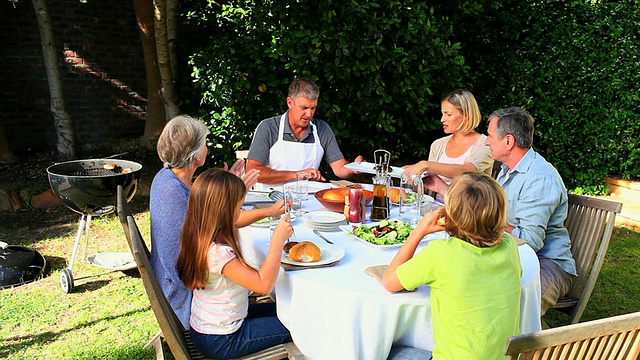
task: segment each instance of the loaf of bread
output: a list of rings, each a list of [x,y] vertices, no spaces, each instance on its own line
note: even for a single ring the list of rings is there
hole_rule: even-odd
[[[308,241],[303,241],[298,243],[289,249],[289,256],[293,261],[300,262],[316,262],[320,260],[322,256],[322,253],[319,247],[312,242]]]

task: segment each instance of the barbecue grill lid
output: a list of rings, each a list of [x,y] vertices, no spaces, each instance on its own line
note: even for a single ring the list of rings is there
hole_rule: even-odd
[[[38,252],[31,248],[18,245],[9,245],[4,248],[0,248],[0,289],[29,283],[40,278],[45,275],[46,259]]]

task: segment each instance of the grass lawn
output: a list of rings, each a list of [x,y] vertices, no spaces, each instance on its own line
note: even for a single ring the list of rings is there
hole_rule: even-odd
[[[70,259],[79,217],[65,208],[46,211],[32,209],[0,215],[0,239],[6,242],[34,247],[47,258],[51,271],[46,278],[27,285],[0,290],[0,359],[155,359],[153,349],[143,349],[144,344],[159,331],[140,278],[119,272],[104,273],[103,269],[79,261],[81,253],[73,268],[76,289],[70,294],[63,294],[59,284],[60,271]],[[640,283],[638,279],[640,270],[640,232],[616,227],[601,274],[582,321],[640,311]],[[100,251],[128,251],[122,228],[115,215],[92,219],[89,237],[87,255]],[[146,240],[148,241],[149,212],[145,209],[144,200],[137,197],[132,201],[136,218]],[[552,326],[557,326],[567,319],[554,311],[552,315],[544,318]],[[28,221],[17,221],[27,216]]]

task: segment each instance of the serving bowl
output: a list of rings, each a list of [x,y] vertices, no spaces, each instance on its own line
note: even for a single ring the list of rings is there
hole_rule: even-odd
[[[345,204],[344,197],[348,196],[350,188],[347,187],[326,189],[318,191],[314,194],[317,200],[326,208],[331,211],[343,213]],[[366,204],[370,204],[373,198],[373,192],[363,189],[363,193],[366,199]],[[331,195],[327,195],[328,192]]]

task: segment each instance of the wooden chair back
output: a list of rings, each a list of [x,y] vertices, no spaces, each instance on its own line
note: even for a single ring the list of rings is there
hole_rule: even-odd
[[[640,312],[629,314],[555,328],[532,333],[508,337],[504,352],[507,360],[515,359],[524,360],[534,359],[539,360],[553,359],[562,360],[636,360],[640,352]]]
[[[173,355],[176,360],[191,359],[205,359],[192,342],[190,331],[185,329],[173,310],[162,290],[159,282],[151,266],[149,253],[133,216],[129,215],[126,218],[130,235],[132,251],[153,311],[162,331],[162,336],[166,341]],[[241,358],[241,360],[255,360],[262,359],[266,360],[291,359],[305,359],[293,342],[275,346]],[[158,359],[163,359],[162,351],[156,347],[161,345],[161,339],[154,345]]]
[[[126,238],[133,255],[133,250],[131,242],[131,237],[128,224],[127,217],[133,215],[131,208],[128,202],[129,200],[126,195],[122,186],[118,184],[117,188],[116,207],[116,212],[118,216],[120,222],[123,228]],[[146,254],[150,259],[150,252],[146,244],[143,241],[142,245]]]
[[[571,251],[576,264],[578,276],[568,294],[560,299],[553,308],[557,309],[570,315],[569,323],[574,324],[579,322],[599,275],[614,227],[616,214],[621,211],[622,203],[573,194],[568,194],[568,214],[565,224],[571,240]]]

